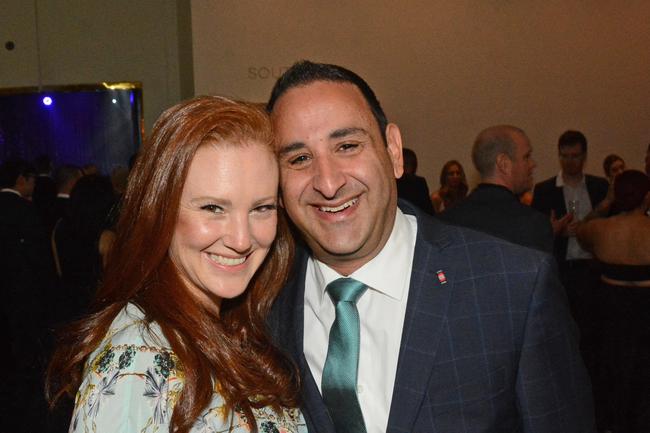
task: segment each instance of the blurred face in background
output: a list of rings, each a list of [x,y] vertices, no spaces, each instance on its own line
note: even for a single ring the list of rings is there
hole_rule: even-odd
[[[607,174],[610,181],[610,182],[613,181],[616,176],[621,173],[626,169],[624,161],[619,159],[619,160],[614,161],[610,166]]]
[[[515,144],[515,158],[512,162],[511,171],[511,180],[512,190],[515,195],[519,195],[533,188],[533,172],[536,165],[532,157],[532,148],[529,140],[525,135],[517,133],[512,133],[512,139]]]
[[[578,176],[582,174],[586,160],[586,152],[583,152],[581,145],[578,143],[562,146],[559,150],[559,156],[562,173],[570,176]]]
[[[455,164],[449,166],[446,175],[446,182],[447,186],[454,188],[459,186],[462,182],[462,170],[460,166]]]

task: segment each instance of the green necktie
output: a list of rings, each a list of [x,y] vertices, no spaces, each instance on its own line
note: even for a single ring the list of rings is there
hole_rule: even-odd
[[[356,303],[367,288],[363,283],[350,278],[340,278],[328,284],[326,289],[335,305],[336,315],[329,336],[329,343],[326,361],[324,367],[322,381],[322,392],[324,400],[335,426],[336,433],[366,433],[366,428],[356,392],[360,339],[360,323]]]

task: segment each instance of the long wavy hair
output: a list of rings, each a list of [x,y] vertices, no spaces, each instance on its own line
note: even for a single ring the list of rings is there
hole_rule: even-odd
[[[167,110],[160,116],[131,173],[116,231],[116,239],[108,260],[103,282],[100,286],[88,317],[72,324],[60,334],[60,343],[48,368],[46,394],[52,406],[64,395],[74,396],[82,380],[84,363],[101,342],[115,317],[130,301],[144,310],[147,323],[157,322],[182,365],[185,379],[184,387],[171,419],[171,431],[186,432],[211,401],[216,383],[228,410],[241,409],[251,429],[257,431],[253,408],[271,405],[277,412],[282,407],[297,407],[299,386],[295,366],[273,346],[264,323],[273,301],[285,282],[294,253],[294,247],[285,215],[279,209],[277,236],[268,255],[243,294],[233,299],[223,299],[218,318],[190,295],[168,253],[178,214],[180,197],[190,164],[198,148],[206,144],[227,141],[233,145],[259,143],[273,149],[274,136],[268,115],[257,105],[214,96],[202,96],[179,104]]]

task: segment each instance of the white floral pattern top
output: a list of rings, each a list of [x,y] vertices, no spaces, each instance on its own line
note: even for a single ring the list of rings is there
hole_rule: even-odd
[[[173,410],[184,383],[184,377],[176,356],[172,351],[157,324],[153,323],[147,328],[144,319],[144,314],[135,304],[128,304],[116,317],[102,342],[89,358],[85,367],[84,378],[78,391],[70,429],[71,433],[135,432],[144,433],[169,433],[169,424]],[[232,413],[225,413],[223,398],[216,391],[209,406],[197,420],[191,429],[191,433],[250,432],[244,414],[236,410]],[[298,409],[285,409],[280,416],[270,408],[253,409],[259,433],[307,433],[307,428]]]

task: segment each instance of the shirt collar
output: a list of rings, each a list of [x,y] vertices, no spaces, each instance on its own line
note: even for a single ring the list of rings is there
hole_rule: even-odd
[[[404,274],[410,270],[412,253],[412,247],[415,243],[416,233],[411,229],[411,225],[401,210],[397,209],[395,221],[390,237],[378,255],[351,274],[350,277],[362,282],[371,289],[397,300],[401,300],[409,286],[404,287]],[[321,296],[325,296],[325,291],[327,284],[343,276],[324,263],[312,257],[314,268],[314,276],[317,284],[322,290]]]
[[[23,197],[22,196],[18,191],[11,188],[2,188],[0,191],[1,192],[9,192],[18,195],[19,197]]]
[[[565,185],[563,178],[563,174],[561,170],[558,175],[556,177],[556,187],[564,187]],[[586,178],[583,172],[582,177],[579,186],[586,186]]]
[[[66,199],[70,198],[70,194],[64,193],[58,193],[57,196],[59,198],[66,198]]]

